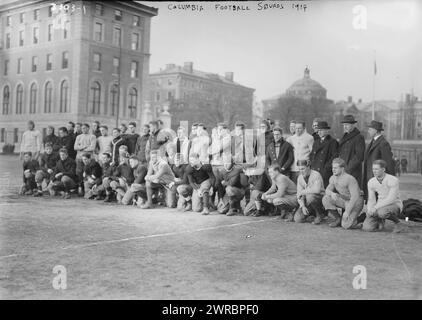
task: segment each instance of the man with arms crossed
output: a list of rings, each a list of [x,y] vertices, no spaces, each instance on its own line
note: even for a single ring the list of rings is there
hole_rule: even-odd
[[[332,163],[333,176],[330,177],[328,186],[326,189],[325,195],[322,200],[325,209],[336,219],[328,225],[331,227],[336,227],[341,226],[346,229],[352,229],[357,227],[357,216],[361,213],[364,203],[357,180],[352,176],[344,171],[346,165],[344,160],[340,158],[335,158]],[[342,218],[338,212],[338,208],[344,210]]]

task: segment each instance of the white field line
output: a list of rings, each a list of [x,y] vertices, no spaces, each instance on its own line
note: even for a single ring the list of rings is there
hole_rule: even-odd
[[[76,245],[61,248],[61,250],[67,250],[83,248],[94,246],[101,246],[99,245],[118,243],[136,240],[152,238],[174,236],[179,235],[199,232],[204,231],[213,230],[230,227],[234,227],[242,225],[254,224],[256,223],[272,221],[277,219],[277,217],[270,219],[264,219],[253,221],[248,221],[239,223],[223,225],[218,226],[201,228],[193,230],[189,230],[180,232],[172,232],[157,234],[148,235],[119,239],[111,240],[107,240]],[[51,250],[46,251],[31,252],[30,254],[19,253],[21,254],[12,254],[4,256],[0,256],[0,260],[15,257],[46,253],[47,252],[51,252]]]

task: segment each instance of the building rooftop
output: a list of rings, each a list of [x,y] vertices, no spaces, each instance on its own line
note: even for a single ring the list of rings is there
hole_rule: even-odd
[[[287,90],[288,91],[305,91],[309,90],[314,91],[326,91],[326,89],[318,82],[310,78],[310,69],[306,66],[304,73],[304,77],[294,82]]]
[[[229,72],[226,73],[226,76],[219,75],[215,73],[211,73],[193,69],[191,63],[185,63],[184,67],[171,64],[167,65],[165,69],[150,74],[150,76],[157,76],[170,74],[181,73],[187,75],[209,80],[217,81],[225,84],[238,86],[247,89],[255,91],[255,89],[245,86],[233,81],[233,73]],[[189,71],[189,65],[191,69]]]

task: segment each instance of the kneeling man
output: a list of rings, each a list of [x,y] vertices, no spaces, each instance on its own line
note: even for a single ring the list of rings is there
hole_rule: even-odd
[[[268,168],[268,173],[272,181],[272,185],[269,190],[262,195],[261,199],[276,206],[281,208],[281,218],[287,217],[284,220],[288,222],[292,222],[294,218],[294,213],[298,206],[297,195],[296,193],[297,191],[295,183],[282,173],[282,170],[278,164],[274,165],[271,165],[269,169]]]
[[[378,229],[382,229],[384,226],[385,219],[389,219],[395,223],[394,232],[398,232],[403,231],[403,227],[398,218],[399,214],[403,208],[403,204],[400,198],[399,189],[399,183],[398,178],[385,172],[387,164],[384,160],[374,160],[372,167],[374,177],[368,181],[368,198],[366,218],[363,224],[363,231],[374,231]]]
[[[322,198],[324,194],[324,183],[321,174],[317,171],[311,169],[311,161],[307,160],[298,160],[296,164],[300,174],[298,178],[297,189],[297,196],[299,207],[294,216],[294,222],[305,222],[307,217],[314,213],[315,218],[312,224],[321,224],[324,211],[322,204]]]
[[[78,178],[76,174],[76,163],[73,159],[68,156],[68,152],[66,148],[63,148],[59,150],[60,159],[57,163],[53,173],[53,178],[48,187],[49,192],[53,197],[56,193],[56,191],[64,191],[63,198],[70,199],[70,191],[76,188],[77,186],[76,182]]]
[[[345,171],[345,161],[340,158],[335,158],[332,162],[332,166],[333,176],[330,177],[328,187],[327,185],[326,194],[322,200],[325,209],[336,219],[328,225],[331,227],[337,227],[341,226],[346,229],[351,229],[357,227],[357,218],[363,208],[364,200],[356,179]],[[342,216],[337,212],[340,208],[343,212]]]

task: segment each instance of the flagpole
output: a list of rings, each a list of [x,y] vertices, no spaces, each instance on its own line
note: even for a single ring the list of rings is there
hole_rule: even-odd
[[[375,78],[377,70],[376,69],[376,58],[375,54],[376,52],[374,50],[374,66],[373,81],[373,85],[372,92],[373,90],[372,103],[372,120],[375,120]]]

